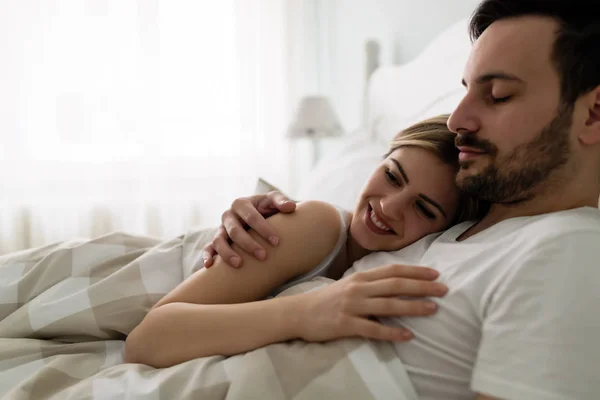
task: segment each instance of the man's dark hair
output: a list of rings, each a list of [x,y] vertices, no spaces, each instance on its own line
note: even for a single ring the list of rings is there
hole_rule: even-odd
[[[552,59],[561,79],[561,97],[563,102],[568,105],[573,105],[578,98],[594,89],[600,85],[600,9],[595,0],[483,0],[472,15],[469,26],[471,38],[474,42],[493,22],[504,19],[525,16],[543,16],[553,18],[561,25],[557,34],[552,55]]]

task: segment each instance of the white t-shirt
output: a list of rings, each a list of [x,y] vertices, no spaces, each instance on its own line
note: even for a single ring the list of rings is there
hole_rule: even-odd
[[[423,400],[473,399],[476,392],[501,399],[553,400],[600,399],[600,210],[593,208],[581,208],[532,217],[523,217],[506,220],[461,242],[455,240],[473,223],[463,223],[441,234],[431,235],[397,252],[372,254],[355,263],[347,274],[394,263],[434,267],[441,273],[439,280],[449,286],[449,293],[437,302],[440,308],[434,316],[417,318],[392,318],[385,321],[410,328],[416,336],[411,342],[396,344],[397,353],[406,366],[419,398]]]

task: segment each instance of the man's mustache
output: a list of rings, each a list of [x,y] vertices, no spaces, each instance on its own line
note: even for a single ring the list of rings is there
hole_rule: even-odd
[[[457,134],[455,138],[455,147],[469,147],[480,150],[491,155],[495,155],[497,152],[497,147],[492,143],[486,140],[479,139],[472,135],[463,135]]]

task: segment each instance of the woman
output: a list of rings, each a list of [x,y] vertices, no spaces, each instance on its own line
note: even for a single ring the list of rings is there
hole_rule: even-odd
[[[443,296],[446,290],[443,285],[431,282],[428,286],[419,280],[433,280],[438,276],[427,268],[394,266],[358,274],[340,280],[323,289],[299,295],[264,299],[287,282],[295,283],[319,275],[338,278],[356,261],[372,251],[388,251],[400,249],[431,233],[441,231],[458,222],[475,218],[482,207],[473,199],[459,192],[455,184],[455,175],[458,169],[458,153],[454,145],[454,135],[446,127],[447,116],[440,116],[416,124],[401,132],[391,142],[389,152],[365,185],[352,215],[345,213],[326,203],[309,201],[299,204],[294,214],[276,214],[268,221],[279,232],[281,240],[278,246],[271,249],[268,259],[261,262],[235,246],[247,265],[240,269],[229,268],[218,256],[211,267],[198,271],[159,301],[129,336],[126,343],[126,361],[165,367],[203,356],[237,354],[273,343],[299,338],[309,341],[324,341],[351,336],[358,336],[383,340],[408,340],[412,336],[406,329],[382,325],[370,317],[426,315],[435,312],[435,303],[426,301],[403,301],[397,296]],[[254,239],[266,247],[267,243],[254,232],[250,232]],[[408,276],[413,279],[398,285],[398,278]]]

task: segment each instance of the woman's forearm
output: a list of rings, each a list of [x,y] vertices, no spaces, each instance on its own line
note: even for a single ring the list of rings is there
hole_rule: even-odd
[[[299,205],[293,215],[276,214],[269,221],[280,234],[280,245],[270,249],[269,256],[265,261],[260,261],[240,249],[235,248],[244,260],[244,267],[236,269],[228,266],[218,258],[210,269],[202,269],[196,272],[158,302],[139,325],[128,336],[126,346],[126,361],[148,364],[157,367],[168,366],[203,356],[236,354],[266,345],[291,339],[296,337],[299,326],[296,322],[298,310],[304,306],[296,298],[284,297],[270,300],[258,301],[289,280],[310,271],[324,259],[334,248],[340,234],[340,219],[338,211],[331,205],[318,202],[307,202]],[[265,247],[270,246],[254,232],[249,232]]]
[[[135,328],[127,338],[125,354],[125,362],[142,363],[158,368],[166,367],[187,361],[195,358],[216,355],[233,355],[252,350],[270,344],[298,338],[298,314],[296,310],[299,305],[296,296],[292,296],[241,304],[209,305],[181,303],[170,303],[152,310],[139,326]]]

